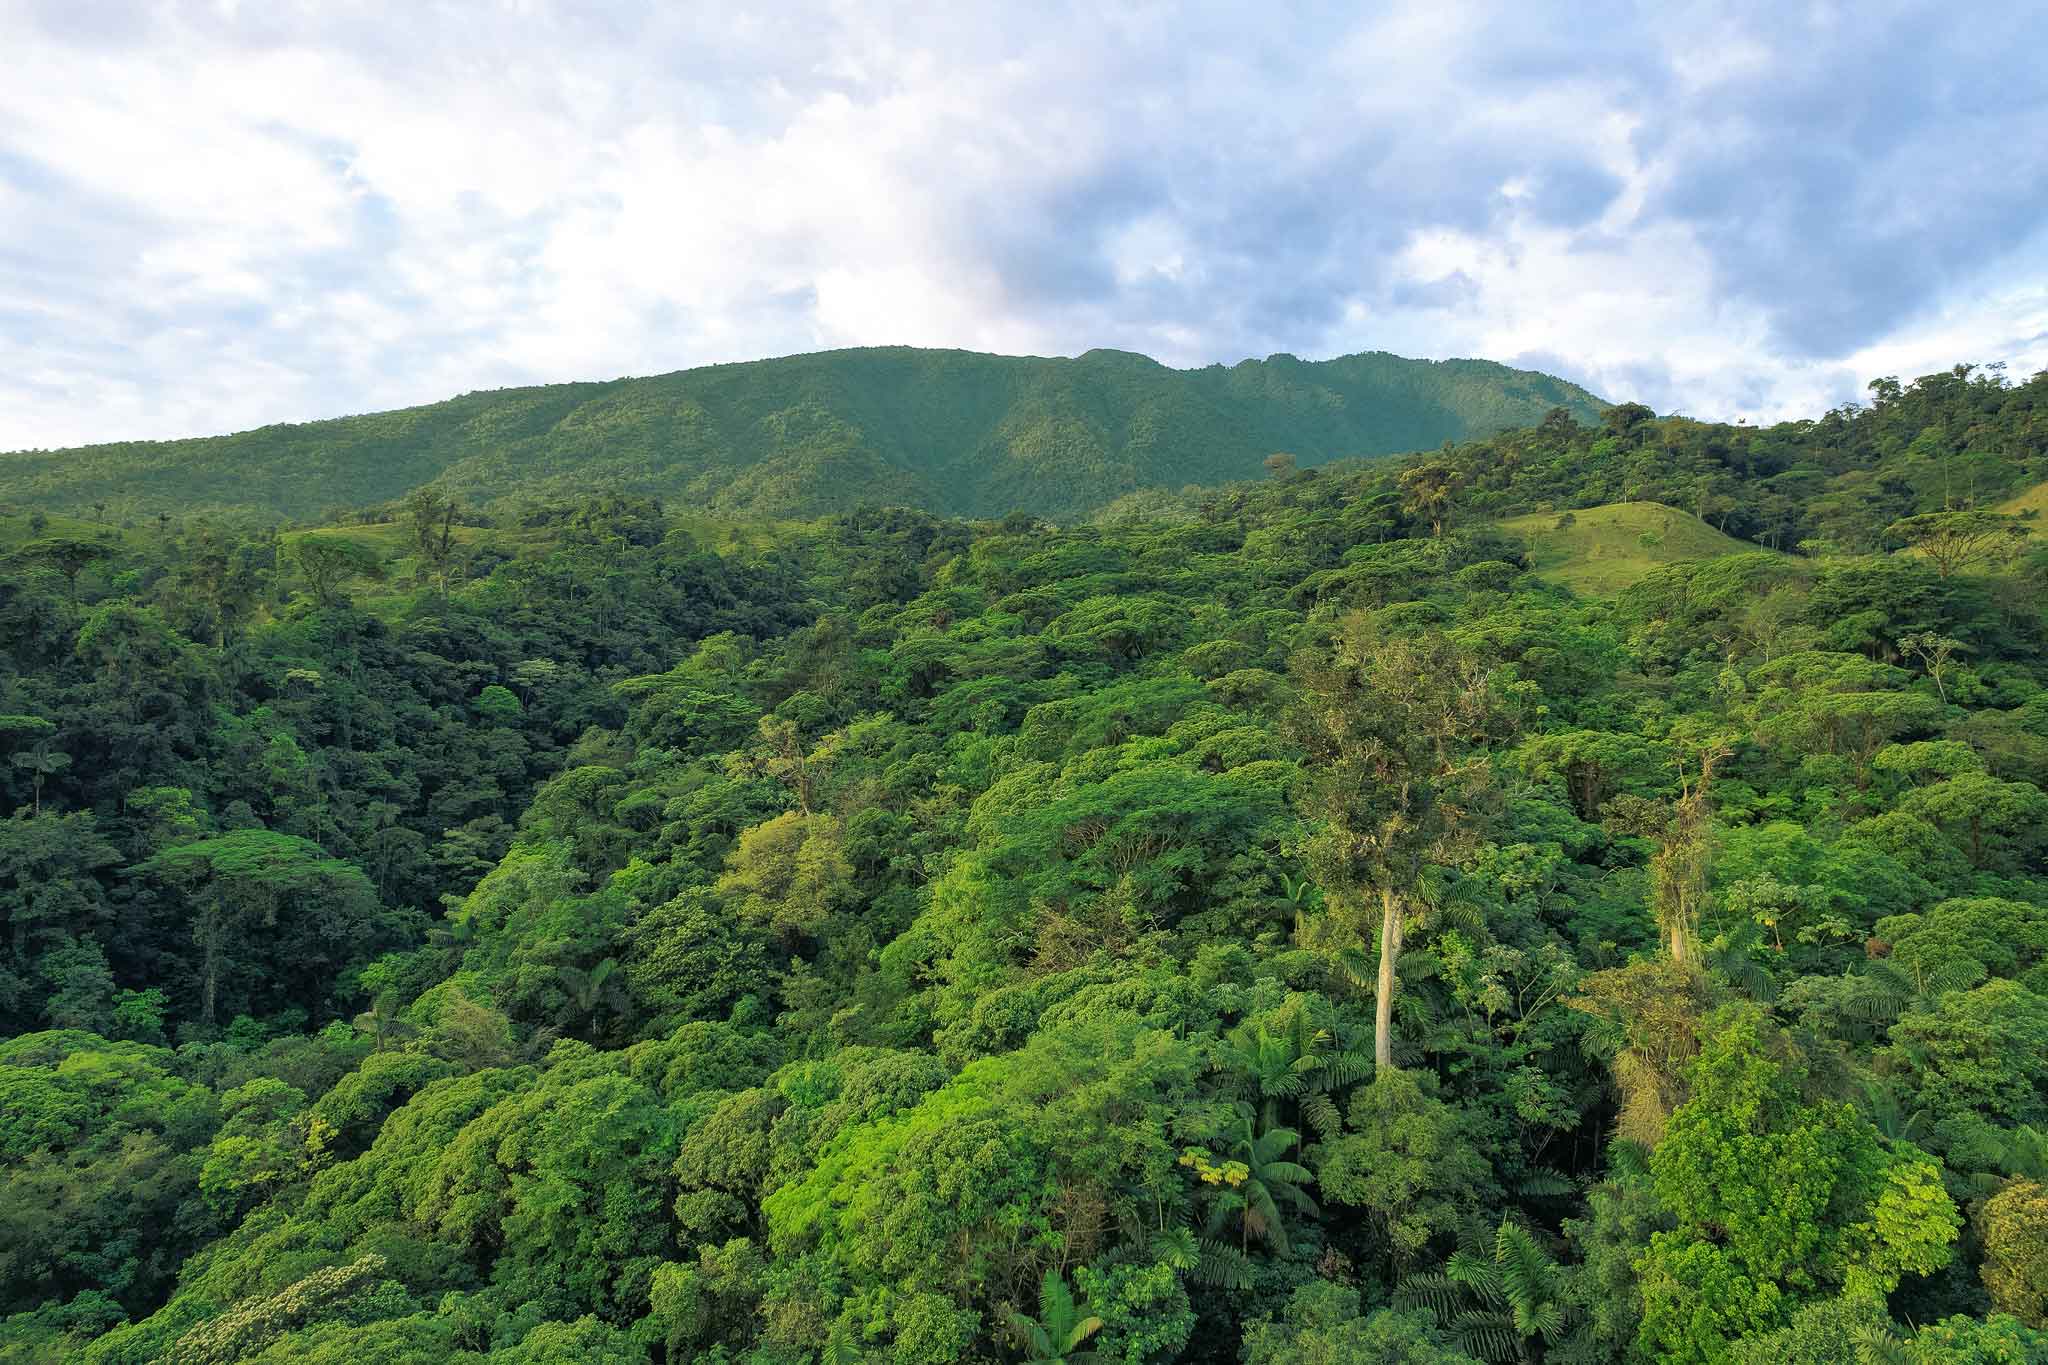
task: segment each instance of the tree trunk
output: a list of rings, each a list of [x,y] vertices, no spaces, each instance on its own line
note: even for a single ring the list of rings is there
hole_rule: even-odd
[[[1375,1063],[1379,1072],[1391,1071],[1394,1067],[1392,1055],[1393,1047],[1392,1016],[1397,961],[1400,953],[1403,927],[1401,901],[1393,891],[1383,889],[1381,895],[1383,906],[1383,919],[1380,937],[1380,955],[1375,1006]]]
[[[222,943],[225,933],[221,910],[217,908],[203,913],[197,930],[202,952],[202,979],[201,1022],[210,1028],[215,1020]]]

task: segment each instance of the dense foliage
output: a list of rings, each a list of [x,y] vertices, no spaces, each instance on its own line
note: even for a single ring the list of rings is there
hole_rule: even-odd
[[[1879,389],[1874,406],[1755,433],[1616,409],[1378,466],[1302,471],[1074,529],[877,510],[705,540],[655,503],[616,495],[477,515],[424,495],[388,524],[241,538],[192,523],[139,535],[28,525],[0,585],[0,778],[14,814],[0,826],[0,1361],[127,1362],[1246,1361],[2020,1362],[2048,1355],[2048,563],[1990,504],[2048,475],[2047,376],[2019,386],[1965,372]],[[1580,597],[1537,573],[1498,517],[1664,498],[1774,547],[1653,568],[1614,597]]]
[[[0,498],[71,512],[101,500],[133,520],[204,510],[299,518],[397,498],[427,482],[475,504],[548,489],[567,496],[598,486],[654,495],[738,516],[809,517],[869,502],[897,503],[951,515],[996,516],[1016,510],[1075,520],[1128,493],[1254,478],[1267,451],[1295,451],[1303,464],[1424,448],[1532,423],[1557,404],[1590,421],[1601,406],[1589,393],[1549,376],[1479,361],[1422,362],[1376,353],[1308,363],[1286,356],[1182,372],[1130,353],[1097,350],[1073,360],[1005,356],[881,347],[703,368],[650,378],[479,393],[425,407],[200,440],[128,443],[0,458]]]

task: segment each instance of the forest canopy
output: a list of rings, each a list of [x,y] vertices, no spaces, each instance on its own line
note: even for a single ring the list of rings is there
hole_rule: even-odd
[[[714,515],[631,486],[399,489],[313,525],[91,506],[0,509],[0,1362],[1124,1362],[2015,1362],[2048,1359],[2048,554],[2026,509],[2048,477],[2048,381],[1958,366],[1807,421],[1757,428],[1554,405],[1497,434],[1331,465],[1246,451],[1248,483],[1136,497],[1071,526],[866,505],[803,521]]]

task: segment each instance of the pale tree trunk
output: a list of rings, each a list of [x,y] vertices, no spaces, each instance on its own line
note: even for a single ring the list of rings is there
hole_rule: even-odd
[[[1705,902],[1708,883],[1709,832],[1706,802],[1707,785],[1711,772],[1710,764],[1699,785],[1680,801],[1674,826],[1661,850],[1651,861],[1653,903],[1673,961],[1683,966],[1690,959],[1694,930]]]
[[[1393,1070],[1393,1002],[1396,980],[1396,965],[1401,949],[1403,926],[1402,902],[1392,890],[1382,889],[1383,919],[1380,938],[1380,953],[1375,1008],[1375,1061],[1377,1070],[1384,1072]]]
[[[201,1022],[210,1028],[215,1021],[217,993],[225,936],[224,911],[216,907],[202,913],[196,934],[202,954]]]

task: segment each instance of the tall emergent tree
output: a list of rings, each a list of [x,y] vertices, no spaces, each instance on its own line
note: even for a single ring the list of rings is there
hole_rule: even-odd
[[[239,964],[238,946],[257,939],[265,946],[246,965],[255,973],[259,954],[292,962],[300,979],[270,981],[273,996],[325,995],[345,967],[369,960],[402,940],[402,922],[381,907],[366,876],[352,864],[331,857],[309,840],[261,829],[248,829],[167,848],[136,867],[135,872],[179,889],[190,904],[193,940],[199,952],[199,1020],[212,1025],[225,975]],[[251,982],[240,982],[234,993],[241,1000],[258,994]]]
[[[77,580],[84,570],[113,556],[113,547],[101,541],[65,536],[53,536],[33,541],[17,550],[14,556],[20,561],[42,565],[59,573],[65,580],[72,605],[77,606]]]
[[[1415,638],[1385,637],[1369,615],[1347,618],[1327,653],[1306,652],[1294,662],[1300,693],[1289,727],[1307,756],[1296,796],[1302,814],[1320,829],[1309,845],[1309,858],[1337,913],[1362,914],[1365,903],[1376,902],[1380,913],[1374,1060],[1381,1071],[1393,1067],[1393,1013],[1397,963],[1408,923],[1434,900],[1445,872],[1468,859],[1477,848],[1495,794],[1489,764],[1476,746],[1506,736],[1514,726],[1510,708],[1478,660],[1435,632]]]
[[[380,579],[383,575],[382,562],[373,548],[359,541],[309,533],[300,536],[290,543],[289,553],[311,589],[318,604],[324,608],[341,602],[345,585],[352,579]]]
[[[406,502],[414,548],[423,578],[429,572],[434,576],[440,595],[446,598],[450,575],[458,558],[460,546],[453,534],[453,528],[459,509],[455,499],[431,487],[422,487],[411,494]]]
[[[1948,510],[1905,517],[1887,527],[1888,534],[1901,539],[1932,562],[1942,579],[1974,565],[2013,551],[2027,537],[2027,528],[2018,517],[1984,510]]]

